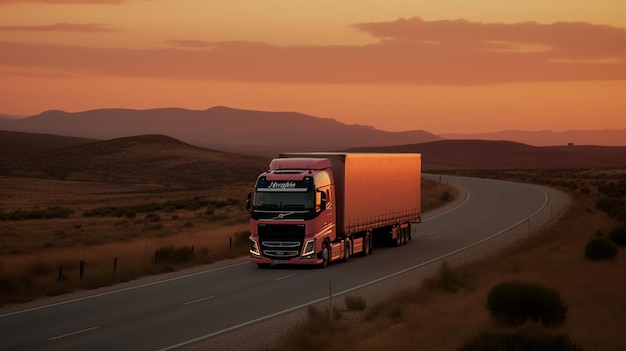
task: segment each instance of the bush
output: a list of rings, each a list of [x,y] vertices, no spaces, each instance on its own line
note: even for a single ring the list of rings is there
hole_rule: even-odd
[[[450,193],[447,191],[446,191],[442,193],[439,199],[440,201],[445,203],[449,201],[450,201],[451,197]]]
[[[458,348],[458,351],[560,351],[581,351],[584,349],[577,345],[566,334],[552,334],[535,325],[531,325],[513,330],[506,330],[490,332],[485,332],[466,342],[462,346]]]
[[[616,228],[609,234],[609,238],[612,242],[621,247],[626,246],[626,227],[618,227],[620,228]]]
[[[329,328],[334,331],[335,327],[330,323],[331,318],[331,314],[328,309],[320,310],[313,306],[309,306],[307,310],[308,318],[309,316],[308,323],[311,325],[317,325],[320,329],[324,329]],[[335,321],[340,320],[343,316],[341,312],[338,308],[334,307],[332,315],[332,320]]]
[[[592,260],[603,260],[610,259],[614,258],[617,254],[618,249],[616,245],[611,241],[603,237],[595,237],[589,240],[585,248],[585,258]]]
[[[626,218],[626,201],[620,198],[607,197],[597,200],[596,204],[596,208],[606,213],[611,217],[616,218],[624,224],[624,218]]]
[[[442,291],[455,294],[459,291],[459,289],[467,285],[469,280],[469,276],[457,270],[452,269],[448,262],[444,261],[440,267],[437,275],[431,278],[426,279],[425,286],[430,289]]]
[[[567,307],[562,300],[558,291],[553,289],[550,289],[538,284],[525,282],[514,281],[497,284],[490,292],[487,299],[487,308],[493,317],[501,323],[512,326],[518,326],[523,324],[529,320],[547,325],[555,325],[563,323],[565,319],[567,311]]]
[[[363,297],[350,295],[345,297],[345,302],[346,308],[350,311],[362,311],[366,309],[366,300],[362,298]]]
[[[46,209],[34,209],[29,211],[23,210],[16,210],[12,212],[5,212],[2,210],[0,210],[0,220],[10,220],[14,221],[29,220],[45,219],[62,218],[68,218],[76,212],[72,209],[64,207],[55,206],[53,207],[49,207]]]
[[[162,263],[166,262],[181,263],[189,261],[193,258],[194,254],[194,246],[186,247],[176,248],[172,246],[164,246],[155,251],[155,263]]]

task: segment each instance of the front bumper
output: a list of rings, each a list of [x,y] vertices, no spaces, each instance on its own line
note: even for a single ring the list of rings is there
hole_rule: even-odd
[[[286,260],[274,260],[267,258],[262,257],[260,258],[252,256],[250,260],[252,263],[264,265],[270,264],[271,265],[319,265],[323,263],[323,260],[316,257],[310,259],[294,258]]]

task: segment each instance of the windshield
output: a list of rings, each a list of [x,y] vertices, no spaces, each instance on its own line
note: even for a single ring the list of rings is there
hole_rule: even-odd
[[[257,191],[254,195],[254,201],[253,208],[259,210],[311,210],[315,208],[315,201],[314,192],[311,191],[307,192],[265,192]]]

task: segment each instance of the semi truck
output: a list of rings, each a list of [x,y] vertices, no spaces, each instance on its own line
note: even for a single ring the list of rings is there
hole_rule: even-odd
[[[248,195],[246,206],[250,216],[250,261],[263,268],[281,264],[326,266],[332,261],[346,261],[353,255],[366,256],[371,253],[375,242],[384,242],[396,246],[407,244],[416,225],[421,220],[421,153],[359,153],[337,152],[303,152],[297,153],[283,153],[270,162],[269,169],[258,176],[253,190]]]

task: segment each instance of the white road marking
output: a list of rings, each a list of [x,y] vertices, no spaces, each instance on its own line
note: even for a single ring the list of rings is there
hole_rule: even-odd
[[[196,303],[208,300],[213,298],[216,296],[211,296],[207,297],[191,301],[183,303],[182,305],[185,306]]]
[[[435,258],[429,260],[404,269],[388,275],[354,287],[341,291],[332,294],[332,297],[337,297],[360,289],[419,268],[436,262],[492,239],[504,233],[526,221],[528,219],[524,219],[512,225],[479,241]],[[262,321],[300,309],[329,299],[329,297],[322,297],[278,312],[277,312],[214,332],[167,347],[161,349],[158,351],[167,351],[176,349],[222,334]],[[541,190],[545,198],[543,205],[528,217],[532,217],[546,207],[549,201],[549,196],[545,191]]]
[[[153,282],[140,284],[133,286],[87,296],[54,303],[21,310],[4,314],[0,314],[0,318],[29,312],[72,303],[95,298],[124,292],[142,288],[149,286],[161,284],[183,279],[190,277],[209,273],[243,265],[250,265],[249,260],[244,262],[236,263],[194,273],[187,274]]]
[[[91,331],[100,328],[97,326],[95,327],[89,328],[61,335],[49,338],[49,339],[47,340],[52,341],[63,338],[79,334]]]
[[[295,276],[298,274],[292,274],[287,276],[276,278],[272,281],[279,281],[281,280],[290,278]]]

